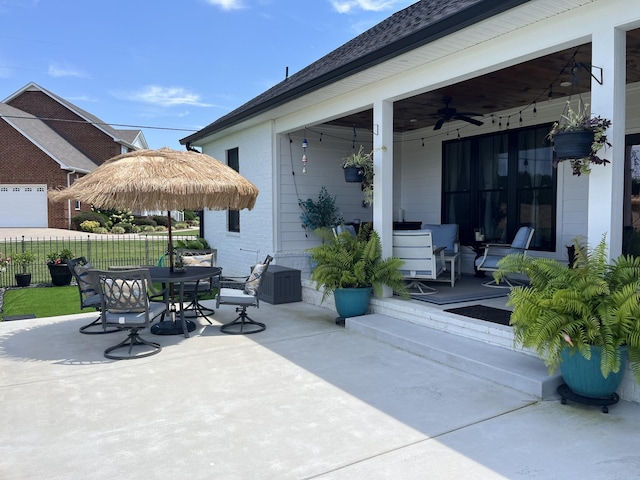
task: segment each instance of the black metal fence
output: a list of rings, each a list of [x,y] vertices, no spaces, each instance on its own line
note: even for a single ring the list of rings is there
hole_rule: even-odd
[[[15,274],[24,273],[31,273],[31,284],[44,284],[51,283],[47,262],[47,256],[52,253],[59,252],[63,249],[69,249],[72,253],[74,258],[83,256],[97,269],[107,269],[111,266],[156,266],[167,250],[168,240],[166,236],[127,235],[122,236],[116,235],[94,236],[88,234],[86,238],[64,238],[60,237],[40,238],[12,238],[0,239],[0,250],[2,258],[11,257],[19,252],[30,251],[35,255],[35,261],[23,271],[22,267],[14,263],[7,265],[3,272],[0,267],[0,287],[16,286]],[[174,244],[180,240],[191,240],[195,237],[173,235]]]

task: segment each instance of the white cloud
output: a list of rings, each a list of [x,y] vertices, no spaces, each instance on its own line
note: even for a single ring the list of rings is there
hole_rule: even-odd
[[[207,0],[208,3],[212,5],[221,7],[224,10],[235,10],[245,8],[242,0]]]
[[[338,13],[351,13],[352,11],[360,9],[366,11],[381,11],[391,9],[397,2],[397,0],[330,0],[333,7]]]
[[[70,77],[85,78],[89,78],[89,75],[81,71],[69,66],[63,66],[55,64],[50,64],[48,70],[48,74],[53,77]]]
[[[139,91],[125,95],[128,99],[165,107],[169,107],[183,105],[189,105],[203,107],[211,107],[212,105],[202,102],[200,96],[181,87],[164,87],[156,85],[148,85]]]
[[[77,102],[90,102],[94,103],[99,101],[94,97],[92,97],[85,95],[80,95],[78,96],[65,96],[66,99],[70,101]]]

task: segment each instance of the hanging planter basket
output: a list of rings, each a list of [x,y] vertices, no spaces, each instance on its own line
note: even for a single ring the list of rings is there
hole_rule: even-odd
[[[592,145],[594,141],[594,132],[591,130],[578,130],[576,131],[558,132],[553,136],[554,149],[556,156],[559,160],[584,158],[590,156]]]
[[[351,183],[361,183],[364,178],[364,172],[362,168],[358,167],[344,167],[343,169],[344,171],[345,181]]]

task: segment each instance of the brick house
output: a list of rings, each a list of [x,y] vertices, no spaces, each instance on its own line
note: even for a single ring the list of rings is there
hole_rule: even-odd
[[[118,130],[111,127],[97,117],[34,83],[29,83],[0,103],[0,227],[36,227],[69,228],[71,217],[80,211],[88,211],[90,206],[71,202],[54,204],[47,201],[47,190],[67,187],[77,179],[93,170],[107,159],[126,152],[142,148],[148,148],[142,132],[138,130]]]

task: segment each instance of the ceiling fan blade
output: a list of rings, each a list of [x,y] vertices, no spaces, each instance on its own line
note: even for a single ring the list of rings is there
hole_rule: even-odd
[[[441,129],[446,119],[442,118],[438,120],[434,127],[434,130],[438,130]]]
[[[463,115],[456,115],[456,119],[460,120],[465,121],[474,125],[479,126],[483,125],[483,122]]]

